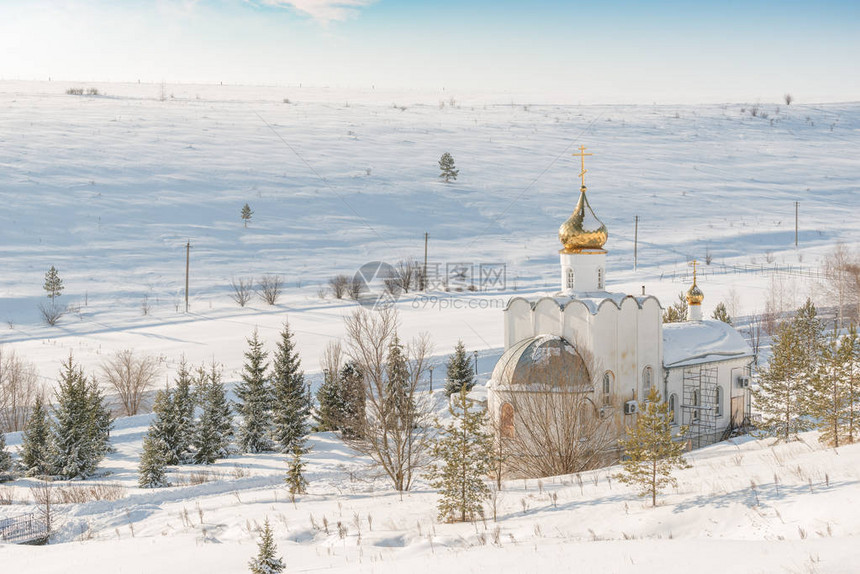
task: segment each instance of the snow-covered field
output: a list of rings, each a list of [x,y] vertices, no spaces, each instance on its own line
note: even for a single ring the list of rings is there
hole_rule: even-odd
[[[860,139],[860,104],[790,105],[743,103],[701,106],[561,106],[445,94],[342,92],[324,89],[173,85],[159,85],[0,82],[0,344],[35,364],[47,386],[70,351],[92,374],[109,353],[127,348],[162,356],[167,379],[183,353],[193,365],[214,359],[224,364],[227,381],[237,379],[247,338],[256,326],[270,347],[288,317],[309,375],[316,383],[319,355],[326,342],[342,335],[342,317],[356,305],[319,296],[320,288],[336,273],[351,275],[365,262],[424,258],[424,232],[430,233],[429,261],[443,276],[448,265],[505,266],[505,281],[486,292],[403,296],[398,303],[404,336],[429,331],[440,365],[459,338],[476,351],[484,382],[502,347],[502,305],[513,294],[557,289],[557,228],[573,209],[579,185],[575,147],[585,144],[595,155],[587,161],[590,203],[610,231],[607,284],[611,290],[654,293],[669,305],[690,280],[687,259],[713,257],[700,279],[707,314],[722,299],[738,317],[762,309],[773,276],[792,305],[811,294],[826,305],[813,274],[834,243],[860,244],[857,144]],[[330,435],[314,436],[309,468],[310,494],[293,506],[280,483],[286,466],[278,456],[237,456],[208,469],[221,474],[213,482],[152,492],[136,490],[134,470],[148,416],[118,421],[103,481],[122,485],[128,495],[119,501],[63,509],[61,543],[42,548],[0,547],[0,573],[26,566],[40,572],[240,572],[255,548],[256,526],[268,515],[291,572],[321,569],[489,571],[587,568],[599,571],[635,571],[854,572],[860,521],[852,513],[860,464],[860,448],[823,451],[809,434],[801,444],[774,447],[760,441],[713,447],[690,456],[695,468],[680,473],[681,484],[653,511],[602,472],[586,476],[507,484],[497,524],[445,525],[435,521],[435,495],[422,485],[402,500]],[[230,299],[230,281],[267,274],[282,274],[287,286],[280,304],[239,307]],[[55,264],[66,285],[60,300],[74,308],[55,328],[41,324],[38,311],[45,271]],[[444,150],[453,154],[461,176],[450,185],[439,182],[437,161]],[[184,313],[185,242],[191,245],[191,312]],[[68,87],[97,87],[103,95],[90,97],[64,94]],[[633,219],[639,215],[638,269],[633,271]],[[800,202],[799,249],[794,248],[795,200]],[[238,214],[246,201],[255,212],[246,229]],[[26,480],[14,483],[18,499],[28,497]],[[752,272],[774,266],[791,267],[790,273]],[[319,526],[326,516],[330,533],[312,528],[311,515]],[[343,540],[336,534],[338,520],[349,529]],[[1,517],[21,510],[0,506]]]

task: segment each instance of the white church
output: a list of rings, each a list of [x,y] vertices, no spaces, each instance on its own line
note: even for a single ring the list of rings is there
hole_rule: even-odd
[[[746,422],[750,411],[749,381],[754,354],[741,335],[729,324],[703,318],[702,304],[704,296],[696,281],[694,266],[693,284],[687,292],[688,314],[686,322],[662,324],[662,308],[656,297],[644,293],[636,295],[607,291],[606,244],[609,232],[590,207],[585,184],[584,147],[580,147],[582,185],[574,212],[559,228],[560,250],[560,290],[552,295],[511,298],[504,311],[504,349],[488,384],[488,408],[501,439],[516,435],[522,414],[515,411],[516,394],[534,392],[536,378],[547,376],[547,362],[557,362],[561,369],[571,370],[569,356],[578,356],[577,365],[585,365],[588,373],[578,387],[601,417],[611,417],[619,434],[635,422],[638,404],[655,385],[673,413],[673,424],[690,426],[686,438],[693,449],[717,441]]]

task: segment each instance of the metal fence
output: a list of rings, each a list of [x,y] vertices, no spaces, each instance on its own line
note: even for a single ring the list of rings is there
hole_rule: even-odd
[[[8,518],[0,519],[0,543],[21,544],[42,544],[48,541],[48,531],[43,521],[34,513],[27,514]]]

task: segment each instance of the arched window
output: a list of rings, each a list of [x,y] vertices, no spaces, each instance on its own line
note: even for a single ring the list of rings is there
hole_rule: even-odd
[[[700,399],[698,390],[693,390],[691,396],[692,406],[691,413],[691,417],[693,421],[699,420],[699,413]]]
[[[575,277],[574,272],[572,268],[568,268],[566,274],[566,283],[567,289],[574,289],[575,281]]]
[[[649,393],[652,385],[652,370],[650,366],[648,366],[643,369],[642,377],[643,399],[647,399]]]
[[[500,435],[504,438],[514,438],[514,407],[509,403],[504,403],[501,407]]]
[[[677,398],[676,394],[672,393],[674,394],[670,394],[668,401],[668,405],[670,420],[671,424],[677,424],[677,417],[676,412]]]
[[[603,268],[599,266],[598,271],[598,289],[604,289],[604,283]]]
[[[722,407],[723,399],[723,391],[722,387],[717,386],[716,389],[716,393],[715,397],[716,401],[715,410],[715,416],[720,418],[723,414],[723,405]]]
[[[602,405],[611,405],[611,397],[613,390],[614,375],[611,371],[607,371],[603,374],[602,387]]]

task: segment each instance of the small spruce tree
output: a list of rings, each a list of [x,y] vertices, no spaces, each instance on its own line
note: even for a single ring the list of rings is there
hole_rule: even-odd
[[[413,397],[409,393],[409,367],[405,353],[398,336],[394,334],[389,345],[386,367],[385,408],[385,416],[393,417],[393,424],[395,428],[412,428],[416,411]]]
[[[167,443],[162,439],[154,434],[151,426],[150,430],[144,438],[143,445],[143,449],[138,468],[138,483],[141,488],[159,488],[169,486],[165,472],[165,468],[167,464],[167,457],[170,452]]]
[[[447,364],[447,380],[445,390],[446,395],[451,396],[460,392],[461,388],[465,387],[467,392],[471,390],[475,383],[475,375],[472,362],[470,361],[463,343],[461,339],[455,347],[454,353],[449,358]]]
[[[164,465],[175,465],[180,463],[180,457],[177,452],[177,419],[174,404],[174,391],[166,388],[156,392],[153,404],[153,412],[154,416],[150,424],[149,433],[152,441],[163,445],[163,451]]]
[[[440,431],[440,436],[434,443],[432,453],[442,466],[433,466],[428,474],[432,486],[438,489],[441,498],[438,503],[439,519],[451,522],[472,520],[483,516],[483,503],[490,495],[485,479],[491,469],[492,439],[485,429],[485,410],[473,410],[476,402],[469,398],[464,384],[458,393],[452,395],[449,410],[454,420]]]
[[[334,373],[327,370],[324,374],[324,379],[316,394],[318,406],[315,416],[317,422],[316,429],[321,432],[328,431],[337,431],[341,429],[342,414],[344,410],[344,401],[341,393],[340,378],[338,373]]]
[[[289,324],[285,323],[274,355],[271,381],[273,398],[272,418],[273,428],[273,438],[277,449],[282,453],[292,452],[294,444],[300,441],[307,433],[306,421],[310,411],[310,390],[305,381],[300,359]]]
[[[238,444],[241,452],[250,453],[256,453],[271,450],[272,446],[270,439],[272,425],[271,400],[271,391],[266,373],[268,366],[266,359],[267,355],[255,329],[251,338],[247,339],[249,347],[245,354],[244,371],[242,375],[242,381],[235,387],[235,392],[238,399],[237,406],[237,411],[241,418],[238,435]]]
[[[20,457],[26,474],[33,476],[42,476],[50,474],[51,468],[50,427],[42,396],[37,396],[23,433]]]
[[[282,558],[276,558],[277,548],[274,542],[273,537],[268,518],[266,517],[258,546],[258,553],[256,557],[249,562],[249,566],[251,574],[279,574],[286,568]]]
[[[65,479],[78,478],[86,478],[92,474],[109,449],[109,435],[111,424],[110,414],[95,380],[88,382],[81,368],[74,365],[72,355],[64,362],[56,391],[56,403],[53,409],[54,413],[50,442],[52,449],[52,473]]]
[[[241,210],[241,218],[243,221],[244,227],[247,228],[248,223],[251,219],[254,212],[251,209],[248,203],[245,203]]]
[[[172,451],[169,458],[178,462],[176,463],[187,462],[191,459],[191,453],[194,431],[194,414],[195,402],[193,392],[193,377],[188,368],[184,356],[179,365],[175,380],[175,387],[172,393],[172,399],[171,403],[173,420],[175,425],[175,439],[170,445]]]
[[[5,433],[0,432],[0,473],[4,473],[9,471],[12,467],[13,460],[11,455],[8,451],[6,445]]]
[[[728,313],[726,306],[723,302],[720,302],[715,308],[712,315],[713,319],[721,321],[730,325],[732,325],[732,320]]]
[[[222,382],[220,369],[213,363],[208,372],[201,368],[198,372],[197,386],[195,392],[201,404],[201,418],[196,422],[193,445],[195,449],[192,459],[195,464],[212,464],[218,459],[228,456],[233,435],[232,416],[224,387]]]
[[[293,443],[292,452],[292,457],[288,464],[288,469],[285,481],[289,489],[291,500],[295,502],[296,495],[305,494],[308,484],[303,472],[305,464],[301,457],[308,452],[303,445],[303,441],[300,440]]]
[[[449,152],[444,152],[439,161],[439,167],[441,172],[439,177],[447,183],[453,180],[456,180],[459,173],[459,169],[455,169],[454,159]]]
[[[48,299],[49,297],[53,303],[55,298],[60,296],[64,288],[63,282],[58,273],[57,269],[53,265],[45,275],[45,281],[42,288],[47,292]]]
[[[672,413],[669,411],[668,404],[662,401],[656,386],[652,386],[645,403],[640,403],[640,411],[634,426],[627,428],[627,436],[619,441],[625,457],[622,461],[623,472],[615,475],[619,481],[637,487],[641,496],[651,496],[652,506],[656,506],[656,497],[666,486],[674,485],[678,482],[672,474],[672,470],[690,467],[682,455],[685,449],[684,443],[674,441],[688,432],[686,427],[681,428],[677,436],[673,437],[671,430]]]
[[[340,416],[340,429],[346,438],[361,438],[366,408],[366,393],[363,375],[359,367],[354,362],[348,361],[341,370],[339,381],[342,409]]]

